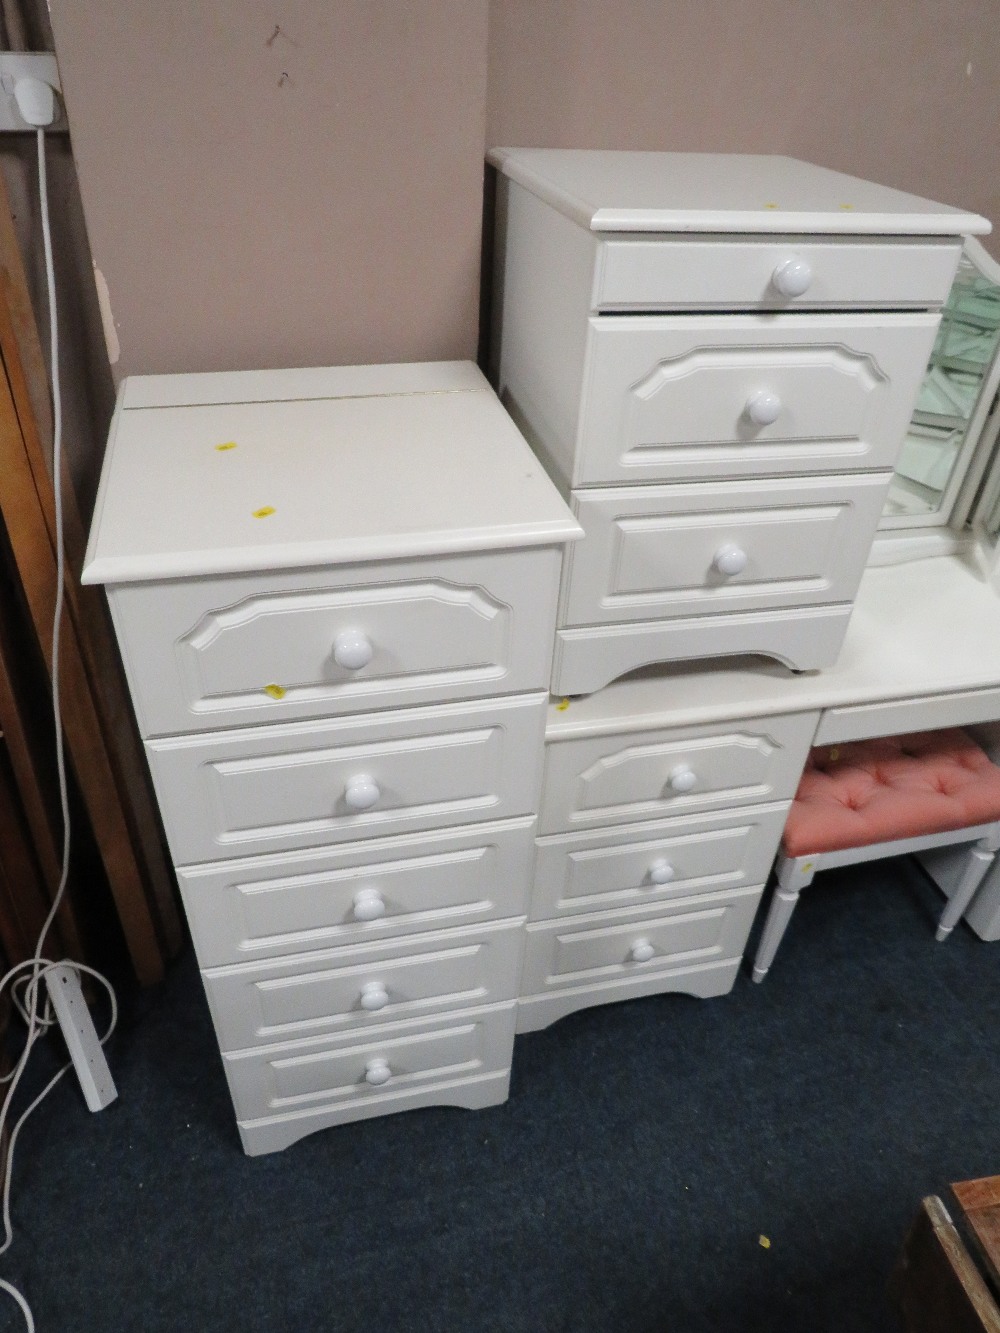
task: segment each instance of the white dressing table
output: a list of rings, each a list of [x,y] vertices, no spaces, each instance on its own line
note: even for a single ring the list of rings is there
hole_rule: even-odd
[[[956,555],[863,568],[966,231],[987,229],[983,219],[784,159],[685,160],[677,183],[703,206],[663,212],[654,190],[622,212],[594,207],[566,184],[545,193],[538,176],[562,168],[561,155],[502,160],[515,179],[504,224],[513,259],[498,280],[503,400],[538,452],[533,457],[478,370],[463,364],[152,377],[125,382],[114,422],[84,580],[106,584],[246,1151],[266,1152],[343,1121],[438,1103],[483,1107],[506,1097],[513,1037],[590,1005],[667,991],[719,996],[732,988],[803,766],[812,744],[962,723],[1000,752],[1000,600],[982,575]],[[984,938],[1000,937],[1000,891],[987,884],[973,906]],[[615,154],[599,154],[593,190],[628,187]]]

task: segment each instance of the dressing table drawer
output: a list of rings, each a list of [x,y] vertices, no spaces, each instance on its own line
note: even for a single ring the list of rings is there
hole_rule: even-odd
[[[524,919],[517,918],[476,928],[461,928],[257,963],[203,971],[202,978],[222,1050],[233,1050],[268,1043],[289,1041],[323,1031],[362,1027],[516,999]]]
[[[620,909],[760,884],[767,879],[778,848],[788,808],[786,803],[679,820],[671,820],[575,835],[557,835],[538,839],[531,919],[536,921],[585,912]]]
[[[547,747],[539,832],[545,834],[586,829],[789,800],[793,797],[816,729],[818,713],[808,712],[689,728],[646,729],[639,732],[551,742]]]
[[[865,566],[867,553],[880,516],[891,474],[868,473],[798,480],[782,479],[589,490],[576,493],[573,507],[585,530],[585,540],[567,557],[560,619],[566,627],[734,611],[762,610],[852,601]],[[743,651],[737,640],[729,651]]]
[[[341,567],[120,586],[112,590],[111,602],[142,733],[148,736],[300,719],[527,690],[547,679],[551,652],[550,631],[559,579],[560,551],[545,548]]]
[[[565,991],[561,1013],[615,999],[672,990],[687,990],[696,995],[724,993],[730,989],[763,889],[758,886],[610,914],[600,913],[527,927],[518,1031],[528,1031],[553,1020],[554,1015],[536,1001]]]
[[[333,843],[533,813],[537,798],[547,696],[540,694],[318,721],[167,738],[147,742],[147,752],[174,861],[178,865]]]
[[[586,363],[572,480],[574,486],[627,482],[648,482],[735,476],[786,475],[893,468],[931,350],[939,316],[917,314],[591,317],[588,325]]]
[[[524,914],[534,852],[534,817],[497,824],[485,824],[316,850],[310,850],[181,868],[177,876],[201,967],[209,968],[325,948],[407,936],[446,927],[460,927]]]
[[[283,1045],[223,1054],[224,1064],[245,1150],[252,1155],[281,1149],[319,1128],[421,1106],[447,1104],[474,1108],[503,1102],[507,1095],[516,1006],[507,1004],[414,1022],[383,1025],[378,1032],[333,1034]]]

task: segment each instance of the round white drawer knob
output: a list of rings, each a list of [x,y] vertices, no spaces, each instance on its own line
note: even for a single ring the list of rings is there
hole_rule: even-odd
[[[374,649],[370,640],[362,630],[347,629],[338,633],[334,641],[333,653],[334,659],[339,666],[352,671],[361,669],[372,660]]]
[[[370,1012],[378,1011],[388,1005],[389,997],[383,982],[370,982],[363,985],[360,1002],[363,1009]]]
[[[648,939],[642,938],[632,944],[629,955],[631,960],[637,962],[645,962],[650,960],[655,954],[655,948]]]
[[[380,1086],[388,1082],[392,1074],[387,1061],[382,1058],[375,1058],[368,1061],[366,1065],[365,1080],[369,1085]]]
[[[386,904],[381,894],[377,889],[367,888],[358,891],[354,897],[353,915],[357,919],[363,921],[371,921],[383,917],[386,913]]]
[[[668,786],[675,792],[686,792],[691,790],[695,785],[697,781],[696,775],[691,768],[685,765],[681,765],[674,768],[668,776]]]
[[[664,858],[658,858],[651,863],[649,870],[649,877],[652,882],[660,885],[668,883],[674,878],[674,867]]]
[[[380,788],[373,778],[365,774],[361,774],[350,778],[347,783],[344,799],[349,808],[358,811],[368,809],[377,802],[381,794]]]
[[[754,424],[761,426],[770,425],[776,421],[782,410],[782,401],[776,393],[766,389],[762,389],[752,394],[746,404],[746,414]]]
[[[813,273],[811,265],[803,258],[791,257],[778,264],[772,275],[772,283],[781,294],[788,297],[797,297],[805,293],[811,284]]]
[[[745,569],[748,559],[746,552],[740,547],[734,543],[727,543],[718,549],[713,559],[713,566],[719,573],[729,576],[737,575]]]

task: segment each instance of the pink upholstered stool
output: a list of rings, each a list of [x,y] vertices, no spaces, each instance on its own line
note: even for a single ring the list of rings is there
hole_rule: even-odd
[[[766,976],[801,893],[819,870],[962,842],[973,842],[963,877],[940,918],[936,939],[944,940],[970,903],[1000,846],[1000,770],[970,736],[958,728],[817,748],[812,751],[789,814],[777,863],[778,880],[754,963],[753,976],[758,983]]]

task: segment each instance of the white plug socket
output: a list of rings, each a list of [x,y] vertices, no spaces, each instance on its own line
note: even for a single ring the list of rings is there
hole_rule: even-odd
[[[56,108],[55,91],[51,85],[42,79],[28,76],[18,79],[14,86],[14,97],[21,116],[31,126],[41,128],[51,125],[56,119]]]
[[[12,52],[0,51],[0,133],[9,131],[22,132],[36,128],[46,128],[51,132],[65,131],[68,127],[61,97],[61,85],[58,67],[54,54],[50,52]]]

